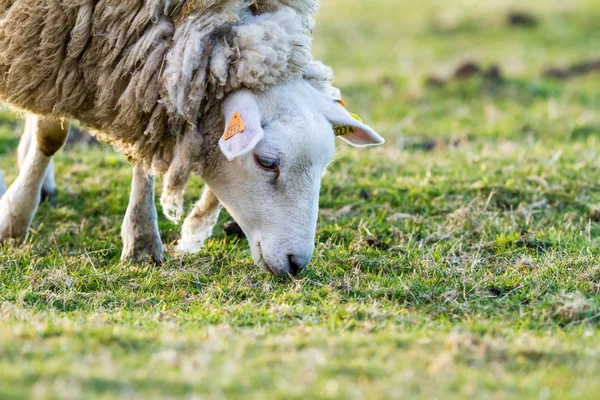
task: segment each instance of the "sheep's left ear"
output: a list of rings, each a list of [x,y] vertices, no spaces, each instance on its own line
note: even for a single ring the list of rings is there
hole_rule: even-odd
[[[324,115],[333,126],[334,134],[354,146],[360,147],[380,145],[386,141],[368,126],[357,116],[348,112],[339,102],[332,100],[324,106]]]
[[[264,132],[261,126],[261,117],[257,102],[253,94],[248,91],[240,91],[229,96],[223,105],[223,112],[225,120],[225,131],[219,142],[220,149],[229,161],[247,154],[252,151],[264,136]]]

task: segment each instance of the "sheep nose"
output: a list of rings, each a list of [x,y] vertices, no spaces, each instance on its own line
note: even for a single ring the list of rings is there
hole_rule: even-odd
[[[291,275],[295,276],[303,269],[309,264],[311,257],[302,256],[290,254],[288,257],[288,270]]]

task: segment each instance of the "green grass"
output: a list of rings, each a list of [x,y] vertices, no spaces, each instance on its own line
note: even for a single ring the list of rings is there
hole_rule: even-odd
[[[57,206],[42,205],[25,241],[0,244],[0,398],[390,398],[595,399],[600,391],[600,157],[600,79],[598,74],[561,82],[542,77],[543,69],[600,56],[600,3],[594,0],[554,1],[469,1],[326,0],[320,10],[314,52],[334,68],[348,108],[358,113],[387,138],[387,146],[362,152],[340,144],[340,153],[323,182],[316,254],[310,268],[294,281],[272,277],[253,266],[246,241],[226,237],[221,225],[230,218],[223,214],[214,236],[199,255],[181,259],[172,255],[163,267],[121,263],[119,231],[128,198],[131,167],[110,149],[72,147],[56,156],[59,190]],[[14,115],[0,114],[0,166],[10,182],[16,176],[15,153],[19,128]],[[458,65],[469,60],[502,68],[502,82],[477,77],[436,87],[425,84],[432,74],[447,79]],[[527,10],[539,20],[535,28],[508,27],[504,22],[509,10]],[[170,245],[178,238],[179,228],[160,217],[163,240]],[[200,194],[201,182],[195,179],[187,193],[188,205]]]

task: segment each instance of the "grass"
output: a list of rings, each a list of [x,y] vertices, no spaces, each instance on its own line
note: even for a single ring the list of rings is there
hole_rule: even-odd
[[[225,236],[221,225],[230,218],[223,214],[214,237],[197,257],[171,258],[163,267],[119,263],[121,220],[127,204],[131,167],[109,149],[74,146],[56,157],[59,190],[56,206],[42,205],[26,240],[0,245],[0,398],[37,398],[486,398],[595,399],[600,391],[600,157],[600,81],[597,74],[562,82],[542,77],[543,69],[600,56],[600,3],[594,0],[514,2],[426,0],[421,2],[324,0],[315,34],[315,53],[335,69],[347,106],[377,128],[389,141],[384,148],[361,151],[340,144],[340,153],[323,182],[317,249],[310,269],[293,281],[272,277],[253,267],[246,241]],[[0,166],[10,182],[15,177],[16,117],[5,111],[0,116]],[[459,64],[468,60],[502,68],[503,80],[491,80],[478,76],[463,80],[448,79]],[[506,26],[505,19],[511,9],[531,13],[538,21],[534,28]],[[179,228],[160,217],[163,240],[170,245],[178,238]],[[201,182],[194,179],[187,200],[189,205],[200,193]],[[433,75],[449,81],[441,86],[425,83]]]

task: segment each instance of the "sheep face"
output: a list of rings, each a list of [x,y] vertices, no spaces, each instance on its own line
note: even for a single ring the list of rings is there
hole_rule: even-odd
[[[319,194],[322,174],[334,155],[335,141],[334,127],[353,127],[346,131],[353,132],[343,138],[355,145],[362,146],[383,143],[383,139],[365,125],[353,118],[334,100],[324,95],[303,80],[275,87],[262,94],[253,94],[244,90],[234,93],[224,102],[223,109],[227,129],[219,144],[221,150],[216,166],[205,178],[208,185],[247,235],[255,262],[264,269],[275,274],[295,274],[309,264],[314,249],[314,239],[318,214]]]

